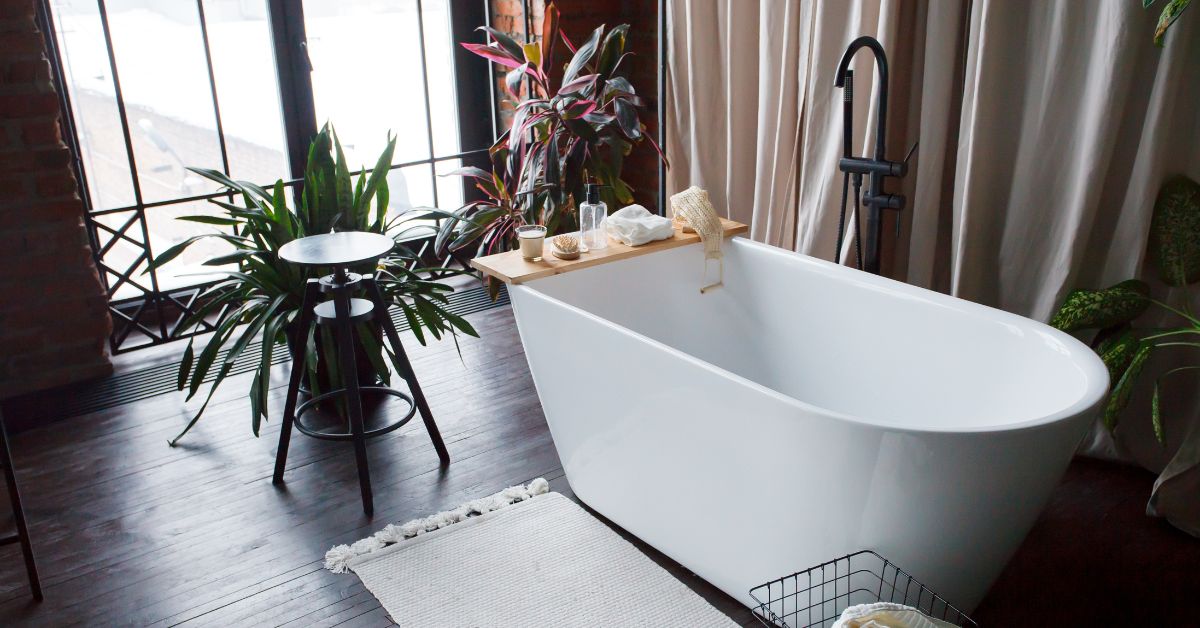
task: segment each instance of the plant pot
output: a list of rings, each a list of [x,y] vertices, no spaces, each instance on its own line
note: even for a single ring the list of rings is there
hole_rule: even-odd
[[[341,380],[332,383],[328,360],[337,359],[336,353],[327,356],[319,336],[315,344],[317,363],[315,374],[306,370],[301,380],[300,391],[303,396],[311,396],[313,388],[310,378],[316,377],[316,389],[323,392],[342,386]],[[356,335],[354,344],[355,363],[359,386],[376,386],[381,384],[382,379],[365,352],[366,350]],[[296,342],[305,342],[298,337],[296,326],[294,322],[288,326],[287,335],[290,355],[295,355]],[[377,339],[382,339],[382,328],[377,322],[371,321],[367,325]],[[315,334],[335,334],[335,329],[330,326],[317,326]]]

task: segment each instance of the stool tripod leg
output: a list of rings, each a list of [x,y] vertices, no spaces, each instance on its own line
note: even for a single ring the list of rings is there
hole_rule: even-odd
[[[309,279],[306,285],[296,329],[302,336],[292,349],[292,363],[289,384],[287,391],[273,480],[276,485],[282,482],[285,469],[291,434],[295,419],[295,412],[300,384],[305,370],[307,347],[307,333],[312,324],[320,285],[318,279]]]
[[[443,466],[450,463],[450,456],[421,389],[413,369],[404,349],[397,331],[391,319],[387,305],[384,301],[376,280],[372,277],[363,279],[369,298],[374,303],[374,315],[384,330],[396,356],[397,360],[402,368],[400,374],[408,383],[412,396]]]
[[[28,579],[33,597],[39,602],[43,600],[43,596],[29,534],[27,527],[15,474],[15,470],[12,461],[4,419],[0,413],[0,465],[3,465],[13,514],[17,530],[17,538],[21,547],[26,567]]]
[[[354,328],[351,319],[350,295],[348,290],[342,289],[335,293],[336,330],[338,345],[338,359],[341,370],[352,440],[354,444],[364,511],[369,516],[373,516],[373,499],[367,455],[364,422],[354,348]]]

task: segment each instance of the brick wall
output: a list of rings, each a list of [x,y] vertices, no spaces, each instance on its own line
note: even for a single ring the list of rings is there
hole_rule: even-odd
[[[112,370],[104,348],[112,325],[83,224],[83,210],[71,166],[71,154],[60,137],[59,103],[50,75],[44,40],[35,23],[35,0],[0,0],[0,269],[0,398],[106,374]]]
[[[614,26],[625,23],[631,26],[627,47],[636,54],[632,58],[630,79],[638,93],[647,103],[641,116],[651,137],[656,137],[658,131],[657,108],[657,55],[658,41],[657,0],[558,0],[555,4],[561,13],[560,26],[573,43],[579,45],[599,24]],[[625,161],[623,177],[634,189],[636,201],[654,211],[657,206],[658,172],[658,155],[647,142],[642,142]],[[525,37],[522,0],[492,0],[492,25],[521,40]],[[545,4],[544,0],[529,0],[532,41],[539,38]],[[554,52],[557,59],[566,59],[570,52],[559,42]],[[509,120],[505,105],[501,103],[502,119],[506,129]],[[503,95],[503,76],[499,75],[497,90],[498,97]]]

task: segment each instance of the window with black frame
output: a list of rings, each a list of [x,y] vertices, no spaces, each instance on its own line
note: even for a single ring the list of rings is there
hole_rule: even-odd
[[[459,177],[440,177],[466,163],[476,165],[493,139],[494,110],[487,65],[457,46],[488,18],[487,0],[62,0],[46,0],[41,12],[63,98],[65,135],[75,151],[90,235],[115,322],[110,345],[116,353],[178,339],[172,329],[193,309],[200,290],[216,278],[204,261],[223,252],[220,243],[194,245],[168,265],[146,272],[148,262],[158,253],[210,226],[174,220],[179,216],[214,212],[207,200],[220,195],[215,184],[186,170],[191,165],[219,170],[237,179],[264,184],[301,177],[307,142],[324,121],[333,121],[351,164],[373,166],[391,131],[399,138],[389,179],[391,213],[426,206],[456,209],[470,191]]]

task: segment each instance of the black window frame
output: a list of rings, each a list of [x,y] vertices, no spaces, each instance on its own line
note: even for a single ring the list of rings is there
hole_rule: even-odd
[[[39,0],[37,19],[45,38],[53,76],[61,102],[63,137],[73,156],[71,166],[80,185],[88,236],[114,323],[108,346],[114,355],[210,332],[223,313],[180,334],[177,326],[197,308],[204,290],[214,282],[161,290],[155,270],[142,274],[143,265],[153,257],[146,218],[147,209],[222,197],[221,192],[149,202],[142,198],[135,155],[110,33],[105,0],[97,0],[134,194],[133,205],[96,210],[92,205],[69,92],[66,86],[50,0]],[[293,187],[302,182],[308,146],[318,129],[307,48],[302,0],[266,0],[274,50],[290,177],[284,184]],[[487,167],[487,149],[495,140],[497,128],[495,86],[488,62],[455,45],[454,56],[460,147],[473,147],[450,155],[436,155],[430,138],[429,158],[391,165],[391,169],[428,164],[431,178],[436,176],[436,163],[460,159],[464,165]],[[450,2],[451,42],[475,40],[477,26],[490,23],[491,6],[488,0]],[[229,164],[204,12],[204,0],[196,1],[223,169],[228,175]],[[105,263],[104,254],[121,240],[143,249],[137,260],[127,268],[114,268]],[[423,0],[416,0],[426,126],[430,128],[428,69],[425,57]],[[95,218],[126,212],[131,217],[115,229]],[[126,283],[141,289],[142,295],[118,299],[113,296]],[[464,198],[475,198],[478,192],[464,181]],[[417,243],[421,252],[432,254],[430,240]],[[128,236],[128,230],[141,229],[141,242]],[[432,180],[434,203],[438,203],[436,178]],[[480,116],[481,103],[489,111]]]

